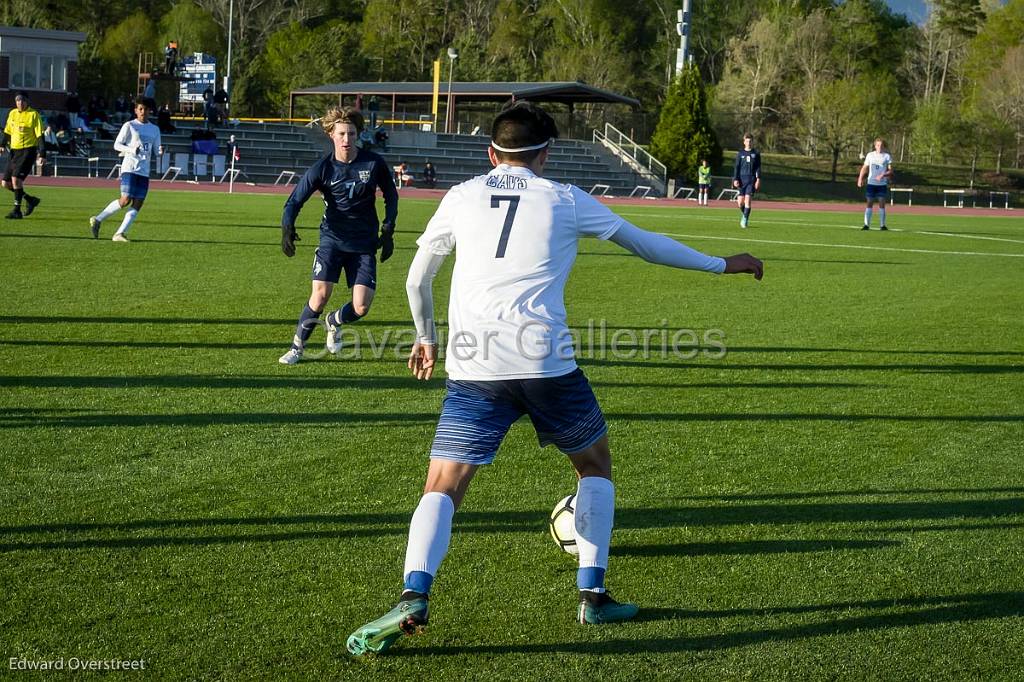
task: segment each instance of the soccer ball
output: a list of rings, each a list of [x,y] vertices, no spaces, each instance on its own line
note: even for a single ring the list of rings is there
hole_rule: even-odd
[[[564,551],[574,555],[578,554],[574,524],[575,504],[576,494],[571,494],[560,501],[550,515],[549,528],[551,535],[556,544]]]

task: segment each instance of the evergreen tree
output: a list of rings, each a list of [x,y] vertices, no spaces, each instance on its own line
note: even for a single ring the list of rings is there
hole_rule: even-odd
[[[722,160],[722,150],[713,131],[708,113],[707,94],[698,69],[695,65],[689,65],[682,70],[670,87],[655,131],[651,139],[651,154],[667,166],[669,176],[695,178],[702,159],[707,159],[710,167],[716,169],[720,167]]]

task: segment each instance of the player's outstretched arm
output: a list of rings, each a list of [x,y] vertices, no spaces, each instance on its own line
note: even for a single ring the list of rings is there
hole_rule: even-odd
[[[720,273],[725,269],[724,259],[704,254],[666,236],[644,230],[628,222],[624,221],[608,239],[648,262],[678,268]]]
[[[410,355],[408,365],[417,379],[426,380],[431,377],[437,354],[437,335],[434,320],[434,308],[432,296],[432,283],[447,256],[435,253],[428,248],[420,247],[410,267],[406,285],[410,309],[416,330],[417,338]]]

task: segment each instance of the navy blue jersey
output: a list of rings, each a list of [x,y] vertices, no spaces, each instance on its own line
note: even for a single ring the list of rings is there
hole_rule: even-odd
[[[759,151],[753,149],[749,151],[742,149],[737,152],[733,176],[733,180],[745,180],[759,179],[760,175],[761,157]]]
[[[391,173],[383,157],[360,148],[355,159],[348,163],[338,162],[332,153],[320,159],[309,168],[293,191],[285,204],[282,220],[283,225],[293,225],[303,205],[315,191],[320,191],[324,200],[325,208],[320,227],[321,231],[329,233],[342,250],[354,253],[374,253],[377,247],[379,223],[375,202],[377,188],[382,191],[385,203],[385,221],[394,224],[397,217],[398,194]]]

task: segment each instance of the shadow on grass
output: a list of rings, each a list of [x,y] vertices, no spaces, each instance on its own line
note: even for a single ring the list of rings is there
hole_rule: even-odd
[[[680,370],[694,370],[773,371],[904,371],[924,373],[973,374],[1007,374],[1024,373],[1024,363],[1018,364],[894,363],[890,364],[820,363],[775,363],[731,364],[720,361],[708,361],[702,364],[681,360],[677,362],[669,362],[649,360],[629,360],[590,358],[584,356],[575,358],[581,367],[623,367],[658,368]],[[1003,356],[1018,353],[998,353]]]
[[[0,410],[0,429],[15,428],[37,428],[154,427],[158,426],[195,427],[243,425],[279,426],[284,425],[344,425],[353,424],[377,426],[411,424],[435,424],[438,417],[437,412],[415,413],[370,413],[318,412],[292,413],[242,412],[161,414],[52,414],[10,413]],[[1024,415],[911,415],[812,413],[619,413],[609,412],[604,415],[608,421],[685,423],[708,422],[801,422],[870,423],[1024,423]],[[408,388],[413,385],[402,382],[397,387]],[[429,390],[432,386],[424,385],[423,390]]]
[[[888,540],[756,540],[744,541],[702,543],[676,543],[643,545],[627,544],[616,544],[611,547],[610,553],[615,556],[652,557],[710,556],[725,555],[759,555],[822,552],[841,550],[875,549],[899,546],[900,542]]]
[[[815,263],[838,264],[875,265],[911,265],[911,262],[885,261],[863,260],[837,260],[815,259],[787,258],[770,257],[762,259],[767,263],[779,262],[802,262]]]
[[[802,606],[757,610],[749,609],[709,611],[674,609],[642,609],[638,617],[640,621],[684,619],[719,619],[745,616],[766,619],[777,613],[829,613],[821,622],[765,628],[770,623],[758,623],[763,627],[742,631],[690,636],[526,644],[498,644],[458,646],[397,647],[388,651],[388,656],[416,657],[542,654],[606,655],[610,654],[724,650],[773,642],[781,642],[897,628],[972,622],[1000,618],[1018,618],[1024,615],[1024,592],[994,592]],[[863,615],[830,614],[862,609],[874,612]],[[629,623],[616,626],[628,631]]]
[[[688,496],[677,496],[672,499],[679,500],[702,501],[757,501],[780,500],[800,500],[822,498],[870,496],[892,496],[962,494],[1024,493],[1024,487],[1007,486],[1006,487],[968,488],[944,488],[887,490],[875,489],[868,489],[837,491],[820,491],[769,493],[747,493]]]
[[[380,376],[301,376],[243,375],[220,376],[212,375],[151,375],[147,376],[0,376],[0,387],[13,388],[110,389],[161,388],[244,389],[289,389],[312,390],[355,388],[392,389],[442,388],[439,383],[425,383],[412,377]],[[694,383],[590,381],[591,385],[598,388],[610,388],[741,389],[828,389],[851,388],[884,388],[879,384],[832,382],[718,382]]]
[[[0,315],[0,323],[47,324],[107,324],[152,325],[156,324],[177,325],[203,325],[280,326],[295,325],[298,318],[260,318],[240,316],[217,318],[189,317],[126,316],[112,316],[90,315],[82,316],[60,315],[47,316],[29,315]],[[374,326],[396,326],[412,328],[412,320],[379,320],[371,317],[360,320],[359,327]]]
[[[115,548],[325,540],[343,538],[405,535],[409,517],[407,511],[395,512],[211,518],[148,519],[108,522],[73,522],[0,526],[0,535],[13,536],[58,534],[64,537],[11,541],[0,544],[0,552],[35,550]],[[725,505],[660,508],[627,508],[615,510],[618,529],[638,530],[734,526],[802,525],[993,519],[1024,516],[1024,498],[999,499],[852,503]],[[625,556],[682,556],[755,555],[886,548],[900,544],[892,540],[811,539],[782,539],[691,543],[614,544],[613,553]],[[455,533],[545,533],[548,511],[465,511],[455,516]],[[140,531],[169,529],[185,531],[184,535],[138,537],[130,534]],[[972,530],[1021,525],[1002,523],[990,525],[948,524],[948,530]],[[200,529],[230,529],[237,532],[195,535],[187,532]],[[65,537],[88,533],[98,537]],[[886,532],[883,527],[865,532]]]

